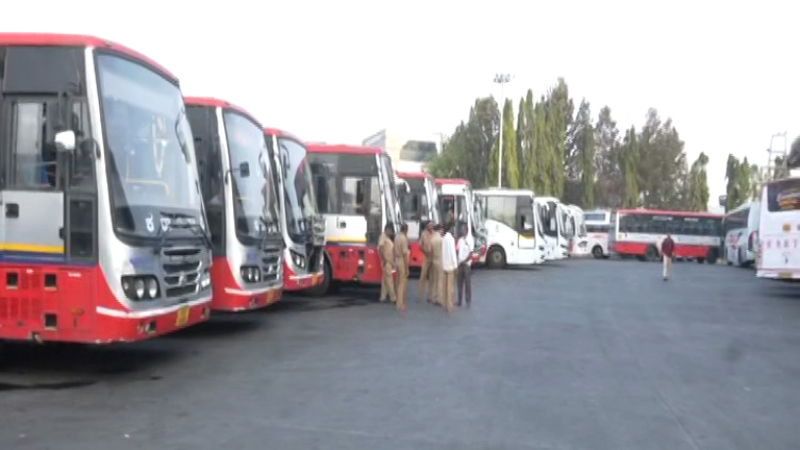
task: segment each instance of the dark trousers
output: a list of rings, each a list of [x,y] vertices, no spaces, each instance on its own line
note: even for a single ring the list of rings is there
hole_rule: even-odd
[[[471,266],[464,263],[458,265],[458,300],[457,304],[460,306],[462,303],[462,299],[465,293],[466,301],[467,305],[471,305]]]

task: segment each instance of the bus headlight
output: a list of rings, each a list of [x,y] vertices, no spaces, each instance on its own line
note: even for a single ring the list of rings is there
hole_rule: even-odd
[[[151,277],[146,280],[147,295],[149,298],[154,299],[158,296],[158,281],[153,277]]]
[[[241,266],[240,270],[241,278],[246,282],[252,283],[260,281],[262,277],[260,268],[257,266]]]
[[[135,276],[123,276],[121,279],[121,285],[124,292],[127,297],[132,300],[148,300],[157,298],[159,294],[159,285],[155,276],[149,275],[137,275]]]
[[[210,273],[209,272],[207,268],[201,275],[200,278],[200,285],[201,289],[205,289],[209,287],[211,283]]]
[[[296,266],[301,268],[305,268],[305,257],[302,255],[293,251],[290,251],[292,258],[293,261]]]

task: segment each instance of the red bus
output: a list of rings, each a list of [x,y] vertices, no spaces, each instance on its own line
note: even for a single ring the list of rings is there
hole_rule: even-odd
[[[280,217],[284,249],[283,266],[284,290],[291,291],[306,290],[313,294],[319,294],[326,291],[330,280],[325,277],[324,268],[325,235],[324,220],[318,211],[312,182],[308,151],[304,143],[289,133],[273,128],[265,128],[264,132],[267,138],[267,144],[276,177],[276,188],[280,198]]]
[[[660,256],[660,245],[668,233],[675,242],[675,256],[681,258],[690,258],[701,262],[715,263],[719,255],[721,239],[721,223],[724,215],[700,212],[635,209],[617,210],[614,225],[614,234],[609,238],[614,240],[612,247],[615,253],[625,256],[635,256],[640,259],[657,260]]]
[[[391,223],[397,228],[401,222],[393,168],[389,156],[380,148],[342,145],[312,144],[308,148],[318,209],[325,218],[325,227],[327,256],[325,267],[326,278],[337,281],[379,284],[381,280],[382,270],[377,249],[377,244],[385,225]]]
[[[223,311],[241,311],[265,307],[280,299],[282,287],[281,267],[282,239],[278,220],[277,197],[265,137],[260,124],[243,109],[223,100],[214,98],[186,97],[187,114],[193,133],[201,188],[213,246],[213,265],[211,269],[213,292],[212,309]]]
[[[4,212],[0,219],[0,339],[97,343],[140,340],[170,332],[208,319],[212,294],[210,277],[211,251],[196,168],[194,144],[177,78],[157,63],[139,53],[103,39],[77,35],[0,33],[0,64],[3,68],[0,101],[0,147],[5,164],[0,182],[0,195]]]
[[[410,257],[409,266],[417,268],[421,268],[424,261],[424,256],[421,250],[419,239],[428,222],[439,223],[436,195],[436,189],[434,178],[429,174],[421,172],[398,172],[397,176],[401,181],[398,192],[401,214],[403,219],[408,226],[408,236],[410,243]]]

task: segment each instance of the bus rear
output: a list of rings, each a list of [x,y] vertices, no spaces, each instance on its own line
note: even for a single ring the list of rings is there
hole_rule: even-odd
[[[324,247],[325,243],[325,227],[323,219],[317,208],[310,164],[310,156],[306,145],[296,137],[284,131],[273,128],[265,128],[264,132],[267,138],[268,149],[273,169],[276,174],[276,190],[280,199],[280,216],[283,245],[284,291],[303,291],[318,296],[327,290],[331,281],[329,272],[325,271]]]
[[[0,339],[101,343],[139,340],[171,332],[208,319],[211,299],[211,254],[195,163],[194,146],[178,81],[170,72],[140,53],[99,38],[71,35],[1,33],[0,38],[0,103],[0,148],[5,162],[0,183],[0,200],[4,204],[0,227]]]
[[[800,239],[800,178],[788,178],[767,183],[762,187],[760,209],[760,218],[758,226],[758,249],[756,257],[757,276],[762,278],[783,279],[791,280],[800,278],[800,250],[798,246]]]
[[[200,183],[212,238],[214,262],[211,270],[213,289],[212,309],[223,311],[241,311],[265,307],[280,299],[282,287],[281,262],[282,243],[278,219],[276,190],[262,127],[248,112],[225,101],[213,98],[187,97],[185,101],[196,148]]]
[[[410,267],[421,268],[424,261],[424,256],[421,250],[419,239],[428,222],[439,223],[438,211],[436,207],[436,191],[434,179],[431,175],[423,172],[398,172],[397,176],[401,182],[398,188],[398,194],[401,214],[404,221],[408,226],[408,236],[410,244],[410,254],[409,263]]]
[[[400,216],[393,169],[388,155],[379,148],[343,145],[313,144],[309,147],[309,157],[318,209],[325,219],[325,231],[327,258],[325,269],[334,281],[377,284],[381,282],[382,270],[377,248],[378,241],[386,224],[392,224],[397,230],[402,220]]]
[[[609,231],[611,227],[611,212],[608,210],[594,210],[585,212],[584,216],[587,235],[587,246],[588,250],[594,258],[607,258],[609,255]]]

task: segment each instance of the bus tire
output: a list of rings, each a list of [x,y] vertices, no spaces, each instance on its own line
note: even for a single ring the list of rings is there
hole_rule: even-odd
[[[742,248],[740,247],[738,251],[738,258],[737,256],[738,262],[738,266],[741,267],[745,267],[749,265],[747,261],[746,262],[746,257]]]
[[[716,264],[716,263],[718,259],[718,250],[713,248],[709,251],[708,257],[707,255],[707,260],[709,264]],[[741,258],[739,261],[741,265]]]
[[[604,257],[602,248],[599,245],[595,245],[592,250],[592,254],[595,259],[600,259]]]
[[[696,261],[698,264],[702,264],[705,263],[705,258],[699,257],[701,258],[697,258]]]
[[[659,253],[655,246],[651,246],[647,249],[645,257],[647,261],[649,261],[653,262],[658,260],[659,254]]]
[[[501,247],[494,246],[489,249],[486,258],[486,262],[487,266],[491,269],[498,269],[506,267],[506,257],[504,252]]]
[[[329,259],[326,253],[323,259],[323,281],[318,286],[311,288],[306,291],[309,296],[317,297],[321,297],[329,293],[331,289],[332,281],[332,268]]]

